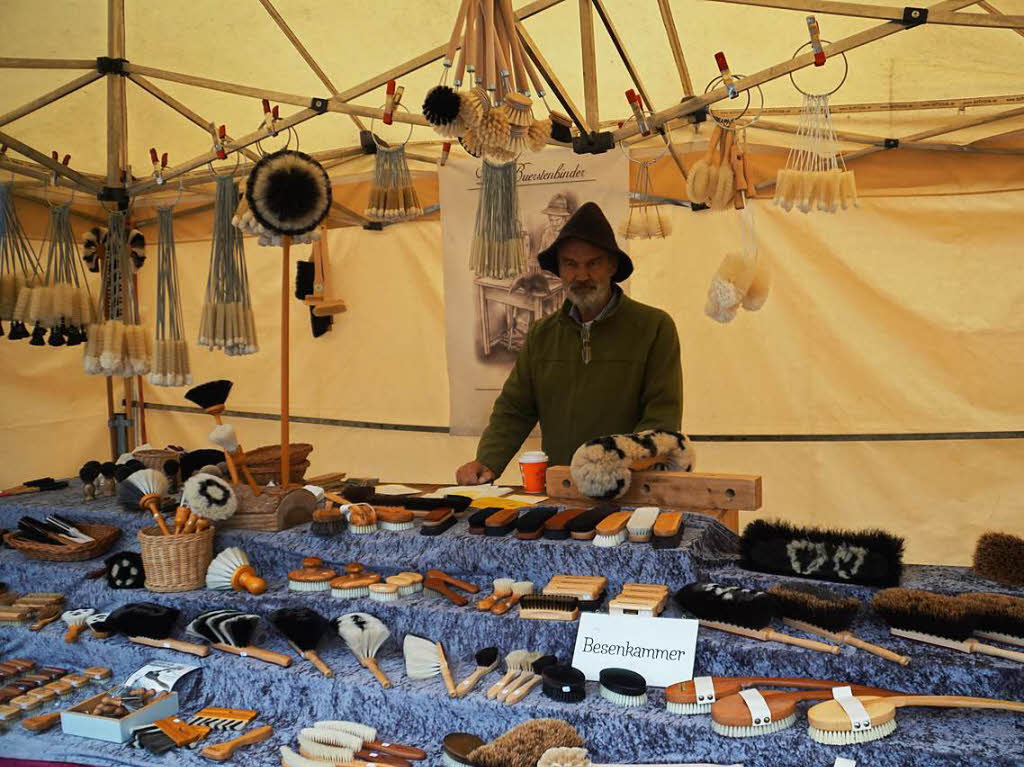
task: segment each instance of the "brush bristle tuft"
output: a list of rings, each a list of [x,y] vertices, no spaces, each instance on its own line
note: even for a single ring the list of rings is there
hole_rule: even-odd
[[[839,731],[821,730],[812,726],[808,726],[808,735],[813,741],[826,745],[840,746],[866,743],[882,739],[892,734],[897,728],[897,721],[893,719],[865,730],[856,731],[848,730]]]
[[[729,623],[757,630],[767,627],[776,615],[776,606],[771,596],[764,592],[751,590],[736,586],[725,586],[708,582],[694,582],[677,591],[673,598],[681,607],[702,619]]]
[[[890,627],[962,641],[969,638],[978,625],[978,617],[966,602],[955,597],[919,590],[899,588],[892,588],[876,592],[872,601],[874,609]]]
[[[185,392],[184,397],[204,410],[225,403],[233,386],[233,381],[221,379],[197,385]]]
[[[811,585],[801,584],[785,585],[781,584],[769,588],[768,593],[774,597],[780,613],[785,617],[802,621],[835,632],[846,630],[851,626],[860,608],[860,601],[855,598],[845,596],[835,591]]]

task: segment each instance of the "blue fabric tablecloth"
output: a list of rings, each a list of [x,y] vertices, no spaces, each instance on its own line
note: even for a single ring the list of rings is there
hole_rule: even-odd
[[[257,767],[279,764],[278,746],[295,746],[297,731],[318,719],[353,719],[376,726],[384,737],[425,747],[432,756],[427,764],[440,764],[440,742],[446,732],[465,730],[490,739],[529,717],[562,717],[580,729],[595,762],[706,762],[787,767],[831,766],[839,754],[878,766],[1024,765],[1024,716],[1009,713],[904,709],[896,734],[877,743],[843,748],[820,746],[807,737],[805,719],[788,730],[758,739],[731,740],[712,733],[708,717],[679,717],[665,711],[662,691],[653,689],[647,707],[619,709],[597,695],[596,685],[588,685],[588,698],[581,705],[558,704],[535,692],[515,707],[487,700],[483,692],[498,676],[492,674],[466,699],[448,699],[440,679],[417,681],[406,678],[400,646],[406,632],[443,641],[457,680],[474,670],[473,653],[485,646],[543,651],[570,661],[576,630],[575,623],[521,620],[513,613],[495,617],[424,592],[386,605],[364,599],[345,601],[287,591],[287,572],[298,567],[302,556],[316,555],[338,567],[355,560],[384,575],[436,567],[480,585],[485,593],[496,576],[534,581],[538,588],[556,573],[606,575],[613,595],[625,581],[661,582],[674,589],[697,578],[764,588],[788,579],[743,571],[736,566],[737,537],[711,518],[689,514],[682,547],[668,552],[633,543],[607,549],[576,541],[523,541],[469,536],[464,521],[435,539],[414,531],[318,539],[304,525],[277,534],[232,530],[218,532],[215,550],[234,545],[244,548],[270,587],[264,595],[202,590],[176,594],[109,590],[104,581],[83,579],[101,560],[78,563],[38,562],[9,549],[0,551],[0,579],[18,591],[62,591],[70,606],[109,610],[132,600],[174,605],[182,611],[182,626],[202,610],[219,607],[265,613],[282,606],[308,605],[329,617],[352,611],[372,612],[385,622],[393,634],[377,656],[395,688],[383,691],[336,636],[323,644],[320,654],[336,673],[330,680],[299,658],[287,669],[214,651],[206,659],[135,645],[120,636],[101,641],[86,635],[76,644],[65,644],[60,622],[36,634],[22,628],[0,627],[0,656],[22,656],[77,668],[107,664],[120,680],[152,658],[194,662],[202,669],[181,683],[182,712],[187,715],[206,705],[253,708],[277,730],[271,740],[243,751],[236,762]],[[913,657],[905,668],[847,646],[836,656],[704,630],[697,646],[696,673],[709,675],[810,676],[925,693],[1024,699],[1024,666],[996,658],[961,653],[890,637],[884,625],[865,609],[854,628],[857,634]],[[184,750],[162,757],[56,731],[34,737],[16,725],[0,738],[0,755],[58,759],[93,764],[209,764],[194,751]],[[0,499],[0,527],[13,528],[22,514],[44,516],[50,509],[77,521],[106,521],[126,531],[113,550],[138,549],[137,530],[152,524],[149,516],[120,511],[109,498],[83,504],[79,490]],[[902,585],[951,592],[969,590],[1006,591],[959,568],[909,566]],[[258,643],[270,649],[295,654],[269,625]],[[838,586],[866,600],[871,589]],[[670,604],[665,619],[681,616]]]

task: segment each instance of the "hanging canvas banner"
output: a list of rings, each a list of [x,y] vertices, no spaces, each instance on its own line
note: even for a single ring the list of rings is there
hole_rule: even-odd
[[[566,294],[558,277],[540,270],[536,256],[552,243],[571,214],[586,201],[596,202],[616,229],[627,219],[628,161],[618,150],[599,155],[576,155],[570,149],[548,148],[538,153],[525,153],[510,165],[487,165],[480,159],[451,157],[439,172],[446,315],[446,341],[449,381],[451,434],[476,436],[485,428],[494,402],[521,348],[530,324],[561,309]]]

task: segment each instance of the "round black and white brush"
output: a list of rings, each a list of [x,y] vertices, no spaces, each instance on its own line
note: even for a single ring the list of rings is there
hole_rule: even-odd
[[[248,177],[245,195],[251,211],[259,224],[277,234],[295,236],[311,231],[325,218],[332,202],[331,184],[326,171],[316,160],[302,152],[285,149],[264,156],[253,168]]]
[[[112,555],[105,560],[105,575],[109,587],[116,589],[131,589],[144,587],[145,581],[145,574],[141,555],[137,552],[126,551]]]
[[[324,676],[333,677],[333,672],[316,653],[316,648],[330,627],[328,620],[312,609],[302,607],[300,608],[282,608],[270,613],[269,620],[301,656],[311,662]]]
[[[378,665],[375,657],[380,648],[390,635],[390,631],[384,623],[374,616],[366,613],[348,613],[335,618],[333,623],[341,637],[362,665],[371,671],[383,688],[391,688],[391,682]]]
[[[635,707],[647,704],[647,683],[643,676],[633,671],[619,668],[608,668],[601,671],[599,677],[600,684],[599,691],[601,696],[618,706],[627,707]]]
[[[143,469],[133,473],[122,481],[118,489],[118,502],[129,511],[143,510],[151,513],[162,534],[166,536],[171,534],[160,511],[161,504],[168,487],[168,480],[163,473],[153,469]]]
[[[103,490],[106,496],[114,496],[116,488],[116,464],[112,461],[102,462],[100,469],[100,474],[103,481]],[[97,484],[97,490],[101,487]]]
[[[116,632],[126,635],[131,642],[147,646],[173,650],[205,658],[209,653],[209,647],[170,638],[172,632],[180,614],[178,609],[153,603],[143,602],[126,604],[114,610],[101,625],[91,627],[95,630]]]
[[[423,102],[422,111],[427,120],[439,134],[447,138],[455,138],[465,131],[465,123],[459,119],[461,107],[461,98],[458,92],[447,85],[439,84],[429,90]]]
[[[697,616],[702,627],[711,628],[764,641],[774,641],[837,655],[841,651],[838,646],[792,636],[778,632],[770,628],[771,621],[777,617],[777,609],[773,597],[765,592],[751,590],[736,586],[725,586],[709,582],[694,582],[676,592],[674,599],[682,608]]]
[[[189,509],[190,513],[183,532],[189,533],[198,529],[201,519],[213,522],[222,521],[233,516],[237,509],[238,503],[236,494],[230,484],[224,480],[211,474],[199,473],[191,476],[185,483],[182,490],[181,505]]]

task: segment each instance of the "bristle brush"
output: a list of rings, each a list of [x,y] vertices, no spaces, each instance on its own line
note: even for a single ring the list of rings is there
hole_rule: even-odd
[[[503,688],[530,665],[541,653],[533,654],[526,650],[519,649],[511,651],[505,656],[506,673],[488,689],[486,694],[488,699],[495,699]]]
[[[853,722],[838,700],[829,700],[811,707],[808,712],[808,734],[814,741],[828,745],[848,745],[878,740],[892,734],[896,728],[896,708],[913,706],[999,710],[1024,713],[1024,702],[1016,702],[993,699],[956,696],[912,696],[907,695],[881,698],[859,697],[870,719],[870,726],[854,729]]]
[[[1024,647],[1024,599],[1000,594],[984,593],[959,594],[959,599],[965,602],[976,616],[978,623],[974,631],[976,636],[993,641]]]
[[[838,654],[841,649],[837,646],[792,636],[775,631],[768,626],[777,613],[773,598],[765,592],[755,591],[735,586],[722,586],[716,583],[696,582],[681,588],[673,597],[681,607],[699,617],[701,626],[765,641],[775,641],[825,653]]]
[[[969,653],[979,653],[1024,663],[1024,653],[984,644],[970,637],[979,626],[979,616],[966,602],[955,597],[918,590],[899,588],[891,588],[877,592],[872,599],[873,608],[888,624],[893,635]]]
[[[374,616],[366,613],[349,613],[340,616],[333,621],[338,633],[362,665],[372,672],[382,687],[387,688],[391,687],[391,682],[378,665],[375,657],[380,647],[390,637],[390,632],[385,624]]]
[[[682,715],[698,715],[710,713],[711,706],[715,701],[737,693],[744,689],[753,687],[766,688],[790,688],[812,690],[828,690],[845,684],[839,681],[804,678],[717,676],[715,677],[700,677],[670,685],[665,691],[666,709],[671,713]]]
[[[151,513],[161,532],[165,536],[171,534],[160,511],[162,499],[168,488],[168,480],[164,474],[154,469],[143,469],[132,473],[119,484],[117,497],[120,504],[130,511],[143,510]]]
[[[910,662],[908,657],[858,638],[849,630],[859,611],[861,604],[857,598],[844,596],[836,591],[808,584],[780,585],[769,588],[768,593],[773,596],[785,624],[802,631],[814,634],[836,642],[853,646],[885,659],[905,666]]]
[[[497,647],[487,647],[477,652],[475,656],[476,668],[469,676],[456,686],[456,697],[462,697],[472,691],[483,677],[496,669],[499,664],[500,653]]]
[[[92,626],[93,630],[114,631],[126,635],[130,641],[137,644],[166,649],[170,649],[200,657],[207,657],[210,647],[169,638],[180,613],[177,609],[158,604],[142,602],[123,605],[115,610],[98,626]]]
[[[414,679],[427,679],[440,674],[450,697],[456,697],[456,690],[449,666],[441,643],[432,641],[407,633],[403,642],[403,653],[405,660],[407,676]]]
[[[329,627],[329,622],[318,613],[308,608],[281,608],[271,613],[269,619],[302,657],[310,661],[324,676],[333,677],[333,672],[316,653],[316,648]]]
[[[198,615],[185,629],[186,633],[207,640],[212,648],[244,657],[250,657],[285,667],[291,666],[292,658],[288,655],[251,645],[259,623],[259,616],[245,614],[235,610],[209,610]]]
[[[232,486],[221,478],[208,473],[201,472],[192,475],[184,484],[181,499],[181,505],[189,508],[190,514],[182,532],[189,533],[201,529],[199,523],[203,521],[222,521],[234,515],[238,506],[237,496]]]

